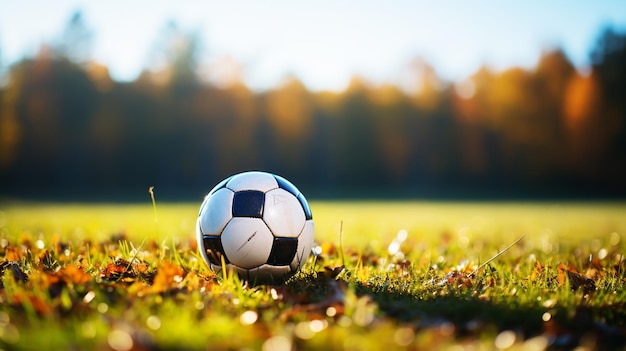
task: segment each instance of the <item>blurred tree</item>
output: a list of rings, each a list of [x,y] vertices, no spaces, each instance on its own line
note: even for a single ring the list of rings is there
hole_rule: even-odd
[[[602,85],[604,100],[612,104],[622,105],[626,104],[626,38],[626,33],[618,33],[611,26],[604,29],[591,53],[592,68],[598,79]]]
[[[527,123],[531,125],[533,129],[531,143],[533,158],[532,162],[529,166],[531,174],[529,176],[535,175],[543,178],[560,177],[566,166],[567,144],[566,130],[563,115],[563,107],[566,89],[573,76],[577,74],[573,65],[560,49],[545,52],[541,57],[532,75],[534,89],[527,104],[534,102],[536,110],[530,115]]]
[[[56,55],[66,58],[77,64],[85,64],[91,59],[91,55],[93,34],[92,30],[88,27],[84,19],[83,13],[80,11],[76,11],[72,15],[67,23],[57,44],[52,47]]]
[[[375,117],[368,100],[369,88],[364,80],[358,77],[353,77],[348,88],[344,93],[338,113],[334,120],[331,138],[333,167],[335,168],[339,183],[347,187],[359,187],[370,185],[379,184],[381,179],[385,179],[384,174],[385,170],[381,165],[381,156],[377,145],[376,124]]]
[[[50,55],[50,51],[44,46],[35,59],[22,61],[11,70],[10,82],[7,88],[7,103],[3,111],[3,120],[15,130],[14,139],[19,136],[15,152],[16,156],[13,165],[13,181],[25,184],[31,183],[40,188],[54,186],[71,188],[80,186],[84,182],[88,172],[88,155],[89,141],[87,135],[90,115],[94,106],[95,90],[85,73],[81,69],[65,59],[57,59]]]
[[[591,179],[597,177],[597,169],[602,169],[605,162],[605,155],[610,144],[608,132],[613,128],[607,126],[601,112],[602,104],[602,95],[600,83],[594,73],[592,73],[586,76],[576,74],[570,80],[564,92],[563,111],[568,140],[566,144],[568,148],[564,159],[569,163],[568,168],[574,177]]]
[[[277,88],[267,93],[265,99],[268,119],[277,133],[278,138],[291,140],[304,139],[311,131],[312,103],[312,99],[310,94],[302,82],[292,76],[286,78],[283,84]]]
[[[181,30],[176,22],[170,20],[159,36],[152,53],[149,65],[154,72],[151,76],[155,83],[163,85],[168,85],[173,89],[175,94],[184,95],[195,87],[198,82],[197,72],[199,60],[200,39],[199,34],[195,32],[187,33]]]
[[[18,96],[18,89],[12,86],[7,85],[6,89],[0,90],[0,177],[13,168],[17,157],[17,150],[21,132],[17,118],[15,109]]]
[[[463,157],[462,161],[463,172],[469,177],[488,178],[498,173],[498,147],[490,144],[493,139],[493,128],[489,121],[490,112],[486,100],[488,96],[485,90],[489,89],[495,75],[483,66],[477,72],[456,84],[452,92],[451,101],[453,111],[460,125],[460,140]]]
[[[313,97],[301,81],[289,75],[280,86],[263,95],[264,108],[261,113],[266,123],[267,128],[263,137],[262,144],[265,148],[264,157],[269,161],[267,165],[293,177],[305,177],[310,170],[311,151],[309,142],[314,132],[314,120]]]
[[[397,86],[385,85],[379,87],[372,88],[368,93],[372,111],[378,117],[374,119],[376,134],[376,147],[380,150],[382,166],[385,170],[383,174],[388,182],[407,183],[414,149],[414,139],[416,131],[415,118],[408,98]]]
[[[445,87],[445,86],[433,67],[421,57],[417,57],[410,62],[410,70],[414,76],[415,86],[411,89],[414,94],[414,101],[418,108],[425,110],[433,110],[437,108],[441,102],[442,94],[441,94]]]
[[[592,52],[591,72],[579,74],[561,50],[546,51],[533,69],[511,68],[499,73],[482,68],[468,78],[453,85],[443,82],[425,59],[412,60],[405,86],[373,85],[356,76],[343,93],[312,93],[294,76],[270,91],[252,92],[242,81],[238,68],[220,78],[219,66],[206,72],[217,76],[199,79],[200,48],[198,35],[183,31],[171,21],[159,36],[148,67],[134,82],[123,83],[112,80],[106,67],[88,59],[92,35],[79,11],[71,17],[58,44],[43,47],[35,57],[23,59],[9,70],[5,86],[0,86],[0,192],[27,195],[77,194],[88,198],[91,194],[144,196],[147,186],[156,185],[162,195],[173,197],[198,196],[216,182],[230,174],[250,169],[265,169],[296,179],[296,183],[345,195],[347,190],[385,196],[390,188],[409,195],[411,189],[444,189],[430,194],[453,195],[464,190],[482,194],[496,188],[518,194],[530,189],[536,194],[554,194],[554,185],[565,186],[568,191],[580,192],[579,184],[590,183],[606,193],[626,194],[623,180],[626,176],[625,35],[608,28],[602,34]]]
[[[599,82],[602,94],[602,102],[600,118],[606,131],[605,135],[610,142],[610,146],[606,156],[609,168],[607,176],[616,181],[622,180],[626,175],[626,33],[620,33],[609,27],[604,29],[591,53],[592,67],[592,74]]]

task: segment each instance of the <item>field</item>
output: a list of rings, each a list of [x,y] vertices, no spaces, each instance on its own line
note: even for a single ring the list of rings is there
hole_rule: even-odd
[[[625,288],[626,204],[613,203],[312,202],[319,256],[311,256],[304,269],[282,286],[248,286],[232,275],[213,274],[196,253],[194,226],[199,204],[157,203],[156,212],[149,201],[144,204],[55,204],[5,203],[0,206],[0,349],[13,350],[170,350],[315,350],[320,349],[353,350],[439,349],[466,350],[617,349],[626,346],[626,292]],[[519,242],[487,265],[481,265],[520,238]]]

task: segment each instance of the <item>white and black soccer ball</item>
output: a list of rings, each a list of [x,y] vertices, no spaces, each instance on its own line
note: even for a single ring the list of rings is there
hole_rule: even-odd
[[[227,269],[236,271],[241,278],[252,283],[275,283],[284,281],[296,272],[305,262],[310,254],[314,239],[314,225],[310,208],[304,196],[294,185],[282,177],[267,172],[253,171],[234,175],[217,184],[206,196],[200,208],[196,228],[197,239],[199,250],[205,261],[214,271],[219,272],[222,268],[222,257]]]

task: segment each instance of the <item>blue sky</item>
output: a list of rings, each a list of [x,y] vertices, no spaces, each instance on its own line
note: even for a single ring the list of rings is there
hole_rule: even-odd
[[[331,89],[339,90],[345,87],[351,76],[357,74],[377,83],[401,83],[408,74],[410,62],[416,57],[422,57],[433,66],[441,77],[447,80],[461,80],[485,64],[497,70],[512,66],[533,67],[542,51],[560,46],[578,67],[583,68],[587,64],[589,51],[603,26],[612,25],[619,30],[626,31],[626,2],[617,0],[584,1],[580,0],[469,1],[465,0],[429,1],[320,0],[312,1],[285,0],[267,1],[238,0],[228,1],[82,0],[0,0],[0,62],[4,72],[9,65],[25,56],[32,56],[44,42],[53,42],[58,38],[73,12],[80,9],[89,27],[94,31],[92,58],[108,66],[114,79],[133,80],[150,61],[150,55],[168,21],[174,21],[185,31],[198,33],[202,40],[201,57],[203,67],[227,71],[227,66],[219,63],[234,61],[241,64],[244,82],[256,89],[265,89],[276,85],[289,74],[294,74],[313,90]]]

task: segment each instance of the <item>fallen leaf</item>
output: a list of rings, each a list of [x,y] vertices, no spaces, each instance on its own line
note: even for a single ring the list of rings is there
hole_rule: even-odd
[[[538,277],[542,275],[543,271],[543,267],[540,261],[538,260],[536,260],[535,267],[531,272],[530,276],[530,280],[532,281],[536,281],[538,278]]]
[[[151,287],[149,290],[154,293],[159,292],[164,292],[176,287],[183,279],[185,273],[183,269],[179,266],[167,261],[162,261],[159,265]]]
[[[331,278],[334,279],[343,271],[345,267],[342,265],[341,266],[333,267],[332,268],[327,266],[324,267],[324,271],[322,272],[317,272],[318,278],[319,279],[323,277]]]
[[[81,285],[89,283],[91,281],[92,277],[76,264],[72,263],[68,264],[59,271],[58,274],[61,275],[66,282]]]
[[[6,270],[10,270],[15,281],[20,281],[24,282],[28,280],[28,276],[24,273],[20,267],[16,262],[9,261],[5,261],[0,264],[0,287],[4,286],[1,281],[1,280],[4,275]]]
[[[593,280],[586,277],[582,275],[571,265],[567,265],[560,263],[557,268],[557,280],[560,286],[562,286],[569,282],[570,287],[572,290],[576,290],[582,288],[584,293],[587,294],[595,291],[596,289],[595,283]]]
[[[51,308],[44,300],[39,297],[30,294],[24,293],[20,293],[22,294],[17,294],[13,296],[13,304],[18,305],[24,306],[29,305],[29,307],[39,314],[47,314],[51,312]]]
[[[5,259],[8,261],[14,262],[18,262],[20,261],[23,254],[20,249],[14,246],[10,245],[6,246]]]

